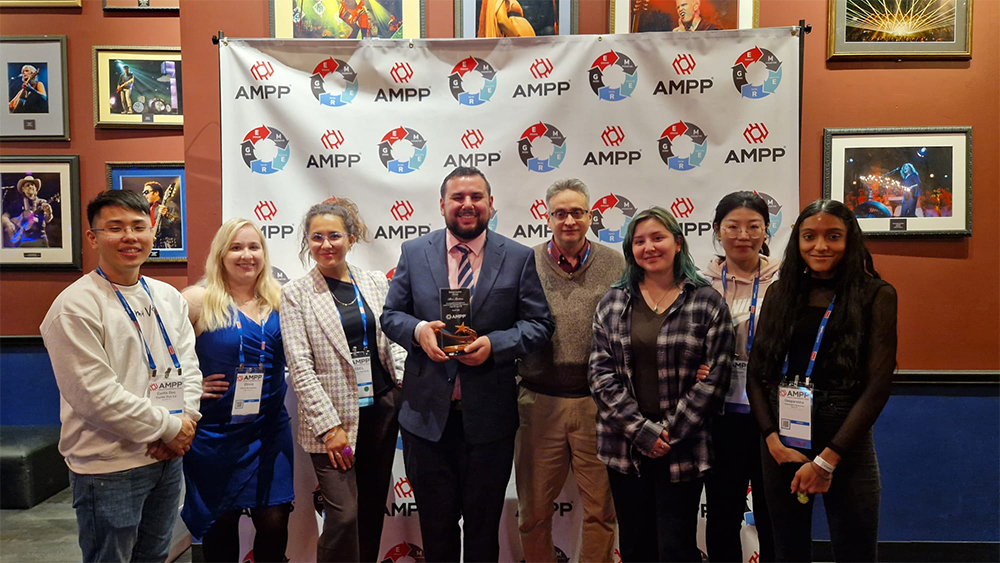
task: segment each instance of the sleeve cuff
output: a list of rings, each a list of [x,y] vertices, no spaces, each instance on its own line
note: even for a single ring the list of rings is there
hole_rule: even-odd
[[[643,423],[634,440],[636,446],[642,453],[647,455],[650,453],[657,440],[661,435],[664,428],[661,424],[646,419]]]
[[[167,415],[166,428],[160,439],[164,442],[169,442],[176,438],[180,431],[182,426],[180,418],[172,415]]]
[[[413,342],[419,347],[419,335],[421,330],[428,322],[423,320],[418,322],[414,329],[413,334]]]

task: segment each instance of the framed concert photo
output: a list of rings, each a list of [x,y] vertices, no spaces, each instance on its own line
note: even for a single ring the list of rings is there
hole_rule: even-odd
[[[824,197],[844,202],[855,214],[863,231],[868,235],[883,236],[972,236],[972,127],[916,127],[908,128],[824,129]]]
[[[103,9],[106,11],[178,11],[180,6],[180,0],[103,0]]]
[[[578,33],[579,8],[579,0],[455,0],[455,38],[485,38],[565,35]]]
[[[971,59],[972,0],[912,0],[891,2],[864,0],[829,0],[828,37],[827,60],[854,59]]]
[[[0,36],[0,66],[6,74],[8,83],[7,107],[0,111],[0,140],[8,141],[37,140],[69,140],[69,100],[67,94],[67,40],[65,35],[46,36]]]
[[[181,50],[177,47],[93,46],[94,121],[97,128],[183,128],[183,110]]]
[[[150,205],[150,215],[153,231],[153,249],[148,262],[186,262],[188,254],[188,240],[186,232],[186,188],[183,162],[106,162],[106,176],[109,189],[123,189],[142,194]]]
[[[377,38],[386,39],[411,39],[425,37],[425,0],[326,0],[321,2],[314,0],[269,0],[271,38],[330,38],[353,39]]]
[[[609,29],[611,33],[706,31],[756,28],[758,24],[759,10],[759,0],[611,0],[611,9]]]
[[[82,247],[80,224],[80,194],[79,155],[54,155],[50,156],[0,156],[0,186],[2,190],[0,221],[2,225],[2,241],[0,245],[0,267],[4,270],[67,270],[80,271],[82,267]]]

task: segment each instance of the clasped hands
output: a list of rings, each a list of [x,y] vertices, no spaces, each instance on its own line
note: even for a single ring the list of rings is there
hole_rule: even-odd
[[[165,442],[161,439],[154,442],[148,445],[146,455],[150,456],[159,461],[170,460],[184,455],[190,448],[194,437],[197,424],[193,420],[186,416],[180,417],[181,425],[181,429],[172,441]]]
[[[790,488],[791,493],[821,494],[828,491],[832,482],[832,475],[812,462],[800,451],[784,446],[781,442],[777,432],[772,432],[766,439],[768,450],[773,458],[779,465],[785,463],[802,463],[801,467],[797,470],[792,480]]]
[[[444,322],[438,320],[428,322],[422,326],[419,334],[418,343],[431,360],[438,362],[445,362],[452,358],[446,355],[441,349],[438,344],[437,331],[446,326]],[[454,358],[467,366],[477,366],[482,364],[492,355],[492,344],[487,336],[479,336],[471,343],[466,346],[464,354]]]

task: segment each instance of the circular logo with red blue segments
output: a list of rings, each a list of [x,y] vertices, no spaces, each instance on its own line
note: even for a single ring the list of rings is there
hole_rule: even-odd
[[[496,76],[496,69],[486,60],[471,56],[456,64],[449,76],[449,82],[451,93],[460,104],[470,106],[477,106],[489,101],[496,90],[497,83]],[[473,93],[466,92],[463,81],[472,72],[478,73],[483,78],[483,85],[479,92]]]
[[[390,173],[406,174],[419,169],[426,157],[426,140],[420,133],[413,129],[400,126],[384,135],[378,146],[380,160]],[[399,160],[393,157],[393,147],[399,147],[399,143],[406,141],[413,149],[411,157],[407,160]]]
[[[774,198],[768,194],[763,192],[757,192],[764,200],[767,203],[769,212],[769,225],[767,231],[768,237],[774,237],[777,233],[781,225],[782,219],[782,205]]]
[[[624,241],[628,227],[637,210],[633,203],[623,196],[612,193],[597,200],[592,207],[592,222],[591,229],[601,241],[609,243],[620,243]],[[608,224],[609,215],[614,210],[618,210],[624,217],[623,223],[617,228]]]
[[[637,84],[638,77],[637,66],[631,58],[619,52],[613,50],[599,56],[594,62],[589,71],[589,79],[591,87],[600,99],[608,101],[621,101],[631,96]],[[621,85],[613,87],[604,84],[604,71],[612,65],[618,66],[624,74],[624,80]]]
[[[658,148],[661,158],[670,169],[682,171],[690,170],[700,165],[707,154],[707,136],[701,128],[690,122],[679,121],[665,128],[658,141]],[[688,137],[693,144],[693,149],[690,155],[681,157],[674,154],[673,143],[682,135]]]
[[[771,51],[754,46],[754,48],[746,51],[738,58],[735,65],[732,69],[734,85],[744,98],[757,99],[763,98],[775,92],[781,81],[781,62]],[[755,63],[763,63],[768,72],[768,77],[762,84],[756,85],[750,83],[746,72]]]
[[[263,174],[271,174],[282,170],[288,162],[290,155],[289,141],[282,132],[273,127],[263,125],[248,132],[241,145],[243,159],[252,172]],[[267,141],[272,142],[277,150],[275,157],[269,161],[260,160],[256,154],[256,149],[260,147],[262,143]]]
[[[382,560],[383,562],[400,563],[421,563],[425,561],[424,553],[422,548],[412,543],[404,542],[396,545],[388,550]]]
[[[558,129],[550,124],[539,122],[524,130],[518,143],[518,152],[522,161],[529,170],[542,173],[552,171],[560,166],[566,154],[566,139]],[[536,158],[533,154],[532,149],[535,141],[544,137],[552,144],[552,151],[547,159]]]
[[[310,79],[311,83],[311,90],[314,96],[321,104],[333,107],[338,107],[346,105],[352,102],[356,96],[359,88],[357,74],[347,62],[330,57],[316,66]],[[325,78],[332,73],[339,74],[346,82],[346,88],[340,94],[332,94],[327,92],[325,86]]]

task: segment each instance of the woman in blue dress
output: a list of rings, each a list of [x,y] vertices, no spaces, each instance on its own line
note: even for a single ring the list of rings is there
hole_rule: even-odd
[[[191,449],[184,457],[186,495],[181,517],[196,540],[201,537],[205,561],[239,561],[239,519],[247,510],[256,529],[253,547],[255,561],[284,561],[289,513],[293,497],[293,444],[284,400],[287,386],[284,378],[285,362],[279,319],[280,286],[274,278],[261,232],[248,220],[236,218],[225,222],[214,237],[202,281],[182,292],[189,305],[189,315],[197,335],[196,350],[204,376],[201,417]]]

